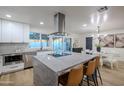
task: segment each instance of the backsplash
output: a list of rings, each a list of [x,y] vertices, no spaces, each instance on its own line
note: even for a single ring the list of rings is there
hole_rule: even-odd
[[[19,49],[24,49],[28,47],[28,44],[24,43],[0,43],[0,52],[14,52]]]

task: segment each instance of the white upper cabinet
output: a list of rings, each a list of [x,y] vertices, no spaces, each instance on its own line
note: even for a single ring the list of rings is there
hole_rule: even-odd
[[[1,23],[0,28],[0,42],[11,43],[28,43],[29,41],[29,34],[30,26],[27,24],[10,21],[4,20],[2,20],[2,22],[0,18],[0,25]]]
[[[12,37],[12,42],[19,43],[23,43],[23,24],[19,23],[13,22],[13,28],[12,32],[13,30],[12,34],[13,32]]]
[[[1,22],[2,23],[0,18],[0,43],[2,40],[2,29],[1,24],[2,26]]]
[[[24,31],[23,29],[24,33],[23,31],[24,35],[24,41],[25,43],[29,43],[29,36],[30,28],[29,24],[24,24],[23,27]]]
[[[4,42],[9,42],[7,43],[12,42],[12,38],[13,30],[13,23],[10,21],[2,20],[2,37],[1,41]]]

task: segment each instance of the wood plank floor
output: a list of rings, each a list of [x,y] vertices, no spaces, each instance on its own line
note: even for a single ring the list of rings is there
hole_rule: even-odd
[[[29,86],[33,85],[33,69],[31,68],[32,69],[28,69],[16,72],[3,75],[0,77],[0,85],[9,85],[22,86]]]
[[[32,86],[33,84],[33,69],[31,68],[32,69],[28,69],[12,73],[7,74],[0,76],[0,85],[3,86],[9,85],[14,86]],[[100,70],[103,80],[103,86],[120,86],[124,85],[124,62],[119,62],[119,67],[118,69],[114,69],[112,70],[109,68],[105,66],[101,69]]]
[[[124,86],[124,62],[119,62],[119,68],[117,69],[113,69],[113,70],[104,66],[104,67],[105,68],[101,69],[101,73],[103,80],[104,85],[108,86],[106,85],[111,86]]]

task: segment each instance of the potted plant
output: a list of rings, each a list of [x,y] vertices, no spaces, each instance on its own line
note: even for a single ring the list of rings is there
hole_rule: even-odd
[[[97,52],[100,52],[101,51],[101,47],[100,44],[96,44],[96,48]]]

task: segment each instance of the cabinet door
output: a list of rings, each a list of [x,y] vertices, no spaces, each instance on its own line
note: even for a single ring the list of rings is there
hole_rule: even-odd
[[[10,21],[2,20],[2,37],[1,41],[4,42],[9,42],[9,44],[12,40],[11,36],[12,38],[13,28],[13,23]]]
[[[25,43],[29,43],[29,36],[30,28],[29,24],[25,24],[23,25],[24,29],[23,32],[24,30],[23,34],[24,32],[24,41]]]
[[[2,40],[2,27],[1,24],[2,26],[1,22],[1,18],[0,20],[0,43]]]
[[[19,23],[13,22],[13,31],[12,38],[12,42],[18,43],[22,43],[23,41],[23,24]]]

